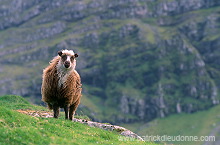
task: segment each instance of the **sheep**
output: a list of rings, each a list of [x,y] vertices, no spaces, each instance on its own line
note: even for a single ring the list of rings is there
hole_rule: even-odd
[[[59,112],[60,108],[64,108],[65,114],[65,119],[73,120],[75,112],[77,108],[80,103],[82,87],[80,75],[78,73],[75,69],[76,65],[76,58],[79,56],[71,50],[61,50],[63,51],[58,51],[58,54],[43,71],[42,80],[42,85],[41,89],[42,99],[43,102],[47,103],[48,108],[53,111],[54,115],[54,119],[59,117]]]

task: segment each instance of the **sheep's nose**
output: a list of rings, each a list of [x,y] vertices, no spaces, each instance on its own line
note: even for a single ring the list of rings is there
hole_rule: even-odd
[[[70,63],[69,61],[65,61],[64,65],[67,69],[68,67],[69,69]]]

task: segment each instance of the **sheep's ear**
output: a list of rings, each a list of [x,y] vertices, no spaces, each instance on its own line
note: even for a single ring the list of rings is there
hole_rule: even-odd
[[[75,58],[78,57],[78,54],[76,53],[74,54]]]
[[[62,51],[58,51],[58,55],[61,56],[62,55]]]

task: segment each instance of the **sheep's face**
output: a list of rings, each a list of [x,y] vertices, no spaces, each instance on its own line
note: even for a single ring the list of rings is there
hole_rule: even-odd
[[[76,62],[75,58],[78,57],[78,54],[75,53],[71,50],[61,50],[63,51],[59,51],[58,54],[61,58],[60,61],[61,64],[64,68],[69,69],[74,68],[75,70]]]

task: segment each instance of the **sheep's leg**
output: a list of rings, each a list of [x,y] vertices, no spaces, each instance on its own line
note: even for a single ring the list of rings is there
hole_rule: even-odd
[[[71,121],[74,117],[75,112],[80,102],[80,98],[79,100],[77,100],[74,104],[70,106],[69,117],[69,118]]]
[[[56,104],[53,105],[54,118],[58,118],[59,116],[59,106]]]
[[[69,110],[69,106],[67,105],[65,106],[64,107],[65,115],[65,119],[68,119]]]

